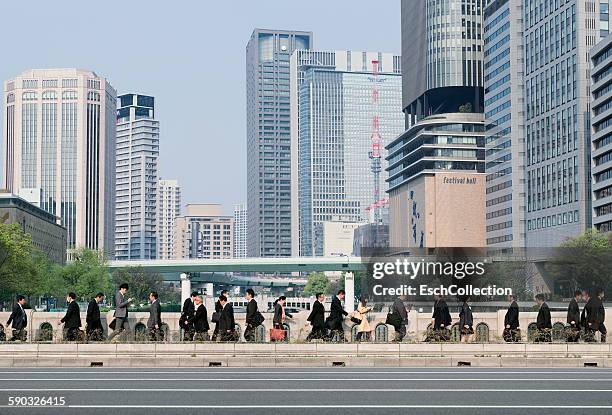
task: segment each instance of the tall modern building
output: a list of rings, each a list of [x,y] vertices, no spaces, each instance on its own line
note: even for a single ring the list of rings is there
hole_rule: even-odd
[[[116,191],[115,260],[144,259],[155,259],[157,255],[157,234],[156,225],[159,143],[159,122],[155,119],[154,108],[154,97],[136,94],[126,94],[118,97],[119,105],[117,113]]]
[[[231,258],[233,253],[233,217],[223,215],[221,205],[215,204],[187,204],[185,214],[175,218],[174,259],[187,258],[201,258],[216,259]]]
[[[156,211],[157,227],[157,259],[169,259],[173,258],[174,252],[174,234],[175,220],[181,213],[181,191],[177,180],[160,179],[158,182],[157,193],[157,207]]]
[[[612,36],[608,36],[590,50],[592,84],[590,89],[591,93],[591,134],[592,178],[593,228],[603,232],[612,232]]]
[[[402,55],[403,107],[406,131],[387,145],[388,155],[389,231],[390,245],[394,248],[417,247],[452,247],[485,246],[484,162],[483,63],[482,15],[484,0],[464,1],[458,0],[421,1],[401,0],[402,31]]]
[[[592,225],[590,156],[591,146],[589,101],[590,75],[589,50],[597,41],[601,33],[599,10],[599,2],[572,1],[526,2],[523,14],[524,33],[526,174],[527,208],[526,216],[527,228],[526,244],[530,247],[542,247],[557,246],[567,238],[579,235]]]
[[[490,2],[484,12],[484,107],[486,122],[486,246],[493,248],[524,247],[526,242],[525,212],[526,208],[525,179],[525,127],[524,82],[523,17],[523,0],[496,0]]]
[[[291,147],[294,154],[292,161],[293,216],[298,218],[298,226],[292,227],[292,238],[294,250],[299,246],[299,256],[321,256],[325,254],[324,222],[342,222],[357,223],[369,220],[370,215],[367,209],[374,201],[374,176],[371,171],[372,131],[375,116],[383,147],[404,131],[404,118],[400,112],[402,95],[400,57],[389,53],[352,51],[324,51],[296,50],[291,59],[291,128],[292,138]],[[384,188],[384,178],[379,177],[378,188]],[[372,99],[376,92],[377,100]]]
[[[247,209],[246,204],[238,204],[234,206],[234,214],[233,237],[233,258],[243,258],[247,257]]]
[[[67,229],[67,249],[79,247],[104,250],[110,256],[114,254],[115,210],[116,96],[116,92],[107,80],[90,71],[75,69],[36,69],[27,71],[4,83],[4,122],[5,176],[6,188],[13,193],[21,194],[28,189],[36,189],[33,193],[41,195],[40,207],[50,213],[60,217],[62,226]]]
[[[247,189],[248,225],[247,252],[249,257],[279,257],[292,255],[291,234],[291,161],[290,106],[290,57],[295,49],[312,49],[312,32],[254,29],[246,48],[247,124]]]

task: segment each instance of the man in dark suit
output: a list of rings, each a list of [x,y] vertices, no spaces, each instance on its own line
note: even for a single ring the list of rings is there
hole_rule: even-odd
[[[24,308],[25,302],[25,298],[22,294],[17,297],[17,302],[13,308],[12,312],[6,324],[6,328],[12,324],[12,336],[11,340],[14,341],[18,340],[23,341],[27,341],[27,332],[26,330],[28,322],[27,319],[27,315]]]
[[[80,314],[80,309],[76,301],[76,294],[73,292],[69,292],[67,296],[66,300],[68,304],[67,310],[65,316],[61,320],[62,323],[64,323],[64,336],[65,341],[75,341],[79,340],[80,329],[81,325]]]
[[[258,306],[256,301],[254,298],[255,294],[253,289],[250,288],[246,290],[245,297],[247,301],[246,316],[246,327],[244,333],[245,341],[250,342],[255,342],[255,328],[259,326],[262,322],[260,316],[261,315],[258,310]]]
[[[399,316],[399,320],[396,316],[396,320],[399,324],[394,325],[395,332],[395,336],[394,341],[401,342],[405,336],[407,328],[406,327],[408,323],[408,315],[404,301],[405,297],[401,296],[395,299],[392,307],[393,313]]]
[[[538,342],[552,342],[552,327],[550,309],[546,303],[544,294],[541,293],[536,295],[536,301],[540,308],[538,314],[536,322],[538,332],[535,340]]]
[[[598,330],[601,334],[601,342],[605,342],[607,331],[604,324],[605,318],[605,309],[603,305],[604,291],[603,289],[599,289],[594,297],[591,297],[585,306],[586,333],[587,333],[586,339],[589,341],[595,341],[595,335]]]
[[[87,337],[89,341],[101,341],[103,338],[103,325],[102,327],[99,305],[104,299],[104,293],[97,293],[95,298],[90,301],[88,305],[86,319],[86,331]]]
[[[109,340],[113,340],[115,336],[119,335],[122,332],[127,329],[128,308],[134,299],[130,298],[126,298],[129,287],[127,283],[121,284],[117,293],[115,297],[115,307],[116,307],[114,315],[115,319],[115,326],[112,334],[109,338]]]
[[[203,341],[208,340],[208,332],[210,328],[207,317],[207,310],[203,303],[202,298],[197,295],[194,299],[195,312],[193,317],[188,321],[191,326],[194,330],[194,341]]]
[[[163,334],[161,330],[162,321],[161,318],[161,307],[158,298],[158,292],[151,292],[149,295],[150,309],[149,314],[149,318],[147,322],[147,329],[148,327],[150,341],[163,341]]]
[[[444,299],[443,295],[435,296],[432,318],[432,322],[434,333],[436,340],[441,341],[446,341],[450,340],[450,332],[451,322],[452,322],[448,306]]]
[[[326,334],[325,329],[325,310],[324,305],[325,297],[323,293],[317,293],[315,302],[313,304],[311,312],[307,319],[307,320],[313,328],[305,340],[309,341],[315,339],[324,339]]]
[[[568,326],[566,340],[569,342],[577,342],[580,337],[580,322],[581,318],[578,303],[581,299],[583,293],[579,290],[574,291],[574,297],[570,302],[568,306],[567,317],[567,322]]]
[[[219,324],[218,317],[219,319],[223,308],[221,305],[219,300],[218,299],[215,303],[215,311],[212,318],[213,322],[215,322],[215,327],[213,333],[212,340],[214,341],[218,340],[219,326]],[[222,290],[221,295],[221,296],[225,296],[227,298],[229,293],[228,290]],[[217,316],[217,320],[215,320],[215,316]]]
[[[193,339],[194,331],[193,326],[190,325],[189,320],[194,316],[195,310],[195,306],[194,304],[196,296],[197,298],[199,294],[195,291],[191,293],[191,297],[186,299],[184,301],[181,315],[179,319],[179,326],[184,330],[184,334],[183,341],[190,341]]]
[[[509,307],[505,315],[504,322],[504,326],[503,337],[506,342],[516,342],[520,341],[519,322],[519,308],[514,296],[512,295],[508,295],[507,299],[509,303]]]
[[[235,341],[235,325],[234,312],[232,304],[228,302],[227,296],[221,295],[219,298],[219,303],[222,308],[221,314],[219,320],[219,328],[218,337],[220,341]]]
[[[345,338],[344,336],[343,321],[344,317],[348,315],[348,312],[343,309],[341,302],[345,297],[345,290],[339,290],[336,296],[334,296],[331,303],[330,314],[327,319],[326,323],[327,327],[330,331],[330,339],[333,339],[337,334],[339,342],[344,342]]]

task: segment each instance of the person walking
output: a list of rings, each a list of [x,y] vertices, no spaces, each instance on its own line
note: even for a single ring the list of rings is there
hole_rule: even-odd
[[[312,326],[312,330],[307,337],[306,340],[309,341],[316,339],[325,339],[326,335],[325,322],[325,310],[324,306],[325,296],[323,293],[316,293],[316,299],[313,304],[311,312],[306,321]]]
[[[150,305],[149,314],[149,318],[147,322],[147,326],[149,334],[150,341],[163,341],[164,336],[161,327],[162,323],[161,314],[161,307],[159,301],[159,297],[157,292],[154,291],[149,294],[149,301]]]
[[[447,303],[445,301],[442,295],[435,296],[434,308],[432,318],[432,322],[435,340],[440,341],[446,341],[450,340],[450,326],[452,321]]]
[[[11,341],[27,341],[27,330],[26,330],[28,322],[27,315],[24,308],[25,302],[25,296],[21,295],[17,295],[17,301],[7,322],[6,327],[12,326],[12,336]]]
[[[354,318],[360,320],[360,323],[358,323],[356,341],[362,341],[362,339],[366,341],[370,341],[372,329],[370,325],[368,320],[367,315],[372,309],[371,307],[367,307],[367,300],[365,296],[362,296],[358,305],[357,309],[354,313]]]
[[[287,332],[284,327],[285,319],[292,316],[285,312],[286,296],[280,296],[275,302],[274,306],[273,325],[274,329],[283,331],[283,335],[276,338],[271,337],[271,341],[281,341],[287,338]]]
[[[258,310],[258,304],[254,298],[255,294],[253,289],[250,288],[246,290],[245,297],[247,299],[246,320],[246,326],[244,334],[245,341],[250,342],[255,342],[255,328],[259,326],[263,323],[264,319],[262,314]]]
[[[212,316],[211,321],[215,323],[215,327],[213,331],[212,340],[214,341],[218,340],[219,326],[219,322],[223,307],[220,303],[220,302],[219,298],[215,303],[215,310]],[[222,296],[226,297],[226,302],[229,293],[228,290],[222,290],[221,295]]]
[[[326,324],[327,328],[330,330],[329,339],[332,340],[337,336],[338,341],[342,342],[346,341],[345,340],[343,325],[343,321],[344,317],[348,315],[348,311],[347,313],[342,306],[341,301],[345,300],[345,295],[346,295],[344,290],[339,290],[336,296],[333,297],[331,303],[330,314],[327,319]]]
[[[226,342],[232,341],[236,341],[235,330],[235,323],[233,306],[228,301],[227,297],[222,294],[219,298],[219,302],[222,308],[219,320],[219,330],[217,338],[221,341]]]
[[[69,292],[67,296],[66,300],[68,304],[67,310],[65,316],[60,320],[64,325],[64,341],[75,341],[79,340],[80,334],[81,321],[80,316],[80,308],[76,300],[76,294],[73,292]]]
[[[207,317],[207,310],[200,296],[196,296],[194,299],[195,312],[193,317],[189,321],[189,323],[194,330],[194,334],[193,341],[204,341],[208,340],[208,332],[210,328]]]
[[[405,296],[400,296],[395,299],[391,309],[392,310],[388,318],[391,317],[390,323],[394,326],[395,334],[394,342],[402,342],[406,334],[408,322],[408,312],[405,305]]]
[[[580,309],[578,303],[582,297],[582,290],[576,290],[573,297],[568,306],[566,323],[568,324],[566,332],[566,342],[578,342],[580,336],[581,330],[580,321],[581,323]]]
[[[470,299],[469,297],[465,297],[459,312],[460,341],[460,342],[464,343],[468,343],[472,341],[474,333],[473,324],[473,317],[472,310],[469,304]]]
[[[198,295],[198,293],[194,291],[191,294],[190,298],[185,299],[182,309],[181,315],[179,319],[179,327],[183,329],[183,341],[191,341],[194,335],[194,331],[193,326],[189,325],[189,321],[193,316],[195,312],[195,305],[194,303],[195,299]]]
[[[551,342],[552,340],[551,331],[552,333],[552,327],[550,309],[546,303],[544,294],[540,293],[535,296],[536,302],[539,306],[539,309],[536,322],[537,329],[536,342]]]
[[[518,342],[521,338],[519,328],[519,308],[514,296],[512,295],[508,295],[507,299],[509,303],[509,307],[505,315],[504,320],[504,329],[502,337],[507,342]]]
[[[102,341],[104,336],[99,305],[103,301],[104,297],[104,293],[97,293],[94,299],[90,301],[87,308],[86,319],[86,334],[88,341]]]
[[[600,340],[602,343],[606,341],[607,330],[604,324],[605,318],[605,309],[603,305],[604,291],[603,289],[598,289],[595,296],[591,297],[585,306],[586,333],[588,341],[595,341],[595,334],[599,331],[601,334]]]
[[[118,291],[115,296],[115,305],[114,320],[111,324],[111,328],[113,332],[109,338],[109,340],[113,340],[116,336],[122,333],[128,329],[127,323],[128,313],[128,309],[129,305],[133,302],[133,298],[126,298],[127,291],[129,290],[129,285],[123,282],[120,286]]]

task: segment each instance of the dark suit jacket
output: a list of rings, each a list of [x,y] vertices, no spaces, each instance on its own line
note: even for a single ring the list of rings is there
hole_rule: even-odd
[[[519,326],[519,308],[517,302],[513,301],[510,305],[505,315],[504,322],[504,328],[509,325],[511,330],[516,330]]]
[[[603,307],[602,301],[597,297],[591,297],[585,306],[585,315],[586,323],[585,327],[594,330],[598,330],[601,323],[603,323],[605,318],[605,310]]]
[[[12,312],[7,322],[7,327],[12,324],[12,328],[18,330],[25,328],[27,325],[27,315],[25,311],[20,304],[16,304],[13,308]]]
[[[343,317],[349,314],[346,312],[342,306],[340,299],[338,297],[334,296],[331,303],[331,306],[329,318],[331,320],[337,320],[342,321]]]
[[[200,304],[196,309],[194,316],[187,322],[194,327],[195,331],[199,333],[208,331],[210,329],[207,317],[207,310],[204,304]]]
[[[87,327],[91,329],[96,328],[102,328],[100,312],[99,306],[96,300],[94,299],[89,302],[88,306],[86,318]]]
[[[398,297],[394,300],[393,307],[393,312],[397,314],[401,317],[402,322],[405,326],[408,322],[408,315],[404,302]]]
[[[233,306],[228,302],[225,306],[221,312],[219,323],[219,333],[224,334],[228,331],[232,331],[235,330],[235,326],[234,313]]]
[[[552,328],[550,309],[546,303],[543,303],[540,308],[538,314],[536,323],[538,330],[548,329]]]
[[[187,298],[184,302],[183,304],[182,311],[182,315],[184,315],[186,320],[187,319],[192,318],[195,312],[195,305],[191,298]]]
[[[157,300],[151,304],[150,309],[150,313],[149,318],[147,324],[147,328],[149,329],[153,329],[156,325],[160,328],[162,323],[161,316],[161,307],[159,301],[160,300]]]
[[[258,306],[256,301],[253,299],[248,302],[246,310],[246,323],[249,325],[255,325],[254,320],[254,318],[258,310]]]
[[[570,325],[573,320],[574,322],[576,327],[580,327],[581,320],[580,311],[577,301],[574,299],[572,299],[569,304],[567,314],[567,323]]]
[[[65,316],[60,321],[66,325],[63,326],[67,329],[77,328],[81,327],[80,313],[80,309],[76,301],[73,301],[69,303]]]
[[[317,300],[313,303],[313,307],[309,316],[307,319],[311,324],[314,329],[325,329],[325,310],[323,304]]]
[[[466,324],[470,327],[474,326],[473,325],[473,316],[472,311],[468,303],[464,302],[460,310],[459,314],[459,318],[460,320],[459,325],[460,329],[463,329]]]
[[[283,321],[282,322],[283,311],[283,307],[281,304],[277,303],[274,306],[273,324],[276,326],[278,325],[282,325]]]
[[[434,320],[434,329],[440,329],[442,324],[443,324],[445,328],[450,328],[451,321],[450,313],[446,302],[442,299],[435,302],[434,307],[434,311],[432,317]]]

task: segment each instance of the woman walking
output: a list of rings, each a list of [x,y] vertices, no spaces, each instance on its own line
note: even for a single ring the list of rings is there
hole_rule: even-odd
[[[469,304],[470,299],[469,297],[465,297],[460,310],[459,315],[460,323],[459,321],[460,333],[460,341],[463,343],[467,343],[472,341],[473,336],[474,332],[473,327],[473,316],[471,308]]]
[[[371,311],[372,307],[367,307],[367,300],[365,297],[361,297],[358,307],[354,314],[353,318],[360,320],[357,331],[356,341],[362,341],[362,339],[366,341],[370,341],[372,329],[367,318],[367,314]]]

